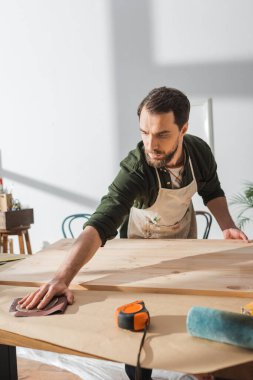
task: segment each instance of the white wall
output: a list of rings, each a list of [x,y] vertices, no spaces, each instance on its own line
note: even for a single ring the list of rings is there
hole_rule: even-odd
[[[5,184],[13,187],[14,196],[35,209],[35,222],[31,231],[31,239],[34,250],[40,249],[44,241],[53,242],[61,237],[60,224],[65,215],[77,212],[88,212],[93,210],[117,171],[118,163],[139,139],[136,114],[137,105],[150,89],[162,85],[173,86],[182,90],[192,98],[213,98],[215,151],[221,182],[228,197],[241,189],[244,180],[252,180],[251,164],[253,160],[251,123],[253,90],[253,47],[250,41],[253,31],[251,19],[253,4],[250,0],[165,0],[109,0],[68,1],[64,0],[39,0],[8,1],[0,0],[0,114],[2,169]],[[212,232],[211,237],[222,237],[216,226]]]
[[[0,1],[0,102],[1,148],[4,183],[9,187],[13,185],[13,194],[24,204],[34,208],[35,221],[30,234],[34,250],[40,249],[44,241],[53,242],[61,237],[60,225],[65,215],[77,212],[88,212],[94,210],[99,200],[113,176],[114,147],[116,143],[114,136],[113,87],[109,11],[107,4],[102,1],[94,0],[86,2],[80,1]]]
[[[253,152],[251,148],[251,142],[253,138],[251,115],[253,103],[253,46],[252,42],[253,28],[251,16],[253,9],[253,3],[249,0],[238,1],[198,0],[187,1],[183,0],[157,1],[153,0],[151,4],[152,32],[152,44],[155,63],[163,68],[172,67],[175,75],[178,68],[185,78],[183,88],[190,95],[213,99],[213,111],[215,154],[218,165],[218,171],[222,185],[229,200],[232,195],[241,190],[245,181],[253,180],[253,173],[251,167],[253,160]],[[223,237],[216,222],[211,229],[211,237]],[[253,236],[252,225],[246,231],[251,237]],[[231,208],[232,214],[236,214],[235,209]],[[201,202],[197,202],[198,207]]]

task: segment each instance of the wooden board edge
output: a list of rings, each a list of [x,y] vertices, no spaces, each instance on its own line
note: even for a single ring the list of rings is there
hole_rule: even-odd
[[[67,354],[80,356],[97,359],[110,360],[106,358],[90,354],[71,349],[41,340],[27,337],[19,334],[0,329],[0,344],[12,346],[17,346],[35,349],[48,351],[55,352],[63,354]]]
[[[145,293],[166,294],[189,295],[209,296],[220,297],[228,297],[249,298],[253,298],[253,291],[228,290],[224,290],[192,289],[170,288],[147,287],[135,286],[125,286],[103,285],[98,285],[83,283],[78,284],[85,290],[108,291],[115,291],[133,293]]]

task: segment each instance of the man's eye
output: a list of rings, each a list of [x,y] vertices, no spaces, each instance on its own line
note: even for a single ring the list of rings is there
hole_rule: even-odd
[[[164,134],[158,136],[161,138],[169,138],[170,136],[170,134],[166,133],[168,134]]]

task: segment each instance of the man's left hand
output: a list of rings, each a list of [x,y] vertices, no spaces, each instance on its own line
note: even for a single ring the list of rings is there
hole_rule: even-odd
[[[247,242],[249,241],[247,236],[240,230],[236,228],[231,228],[223,230],[223,233],[224,239],[234,239],[243,240]]]

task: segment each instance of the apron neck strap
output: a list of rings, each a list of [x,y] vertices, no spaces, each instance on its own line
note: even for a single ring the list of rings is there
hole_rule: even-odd
[[[155,168],[155,169],[157,176],[158,181],[159,189],[161,189],[161,182],[159,174],[157,168]]]
[[[189,163],[191,170],[192,176],[194,181],[196,181],[194,172],[191,159],[189,155]],[[159,174],[157,168],[155,168],[156,173],[158,181],[159,189],[161,189],[162,185],[161,187],[161,182]]]
[[[194,181],[196,181],[194,172],[191,159],[189,155],[189,162],[191,170],[192,176]]]

